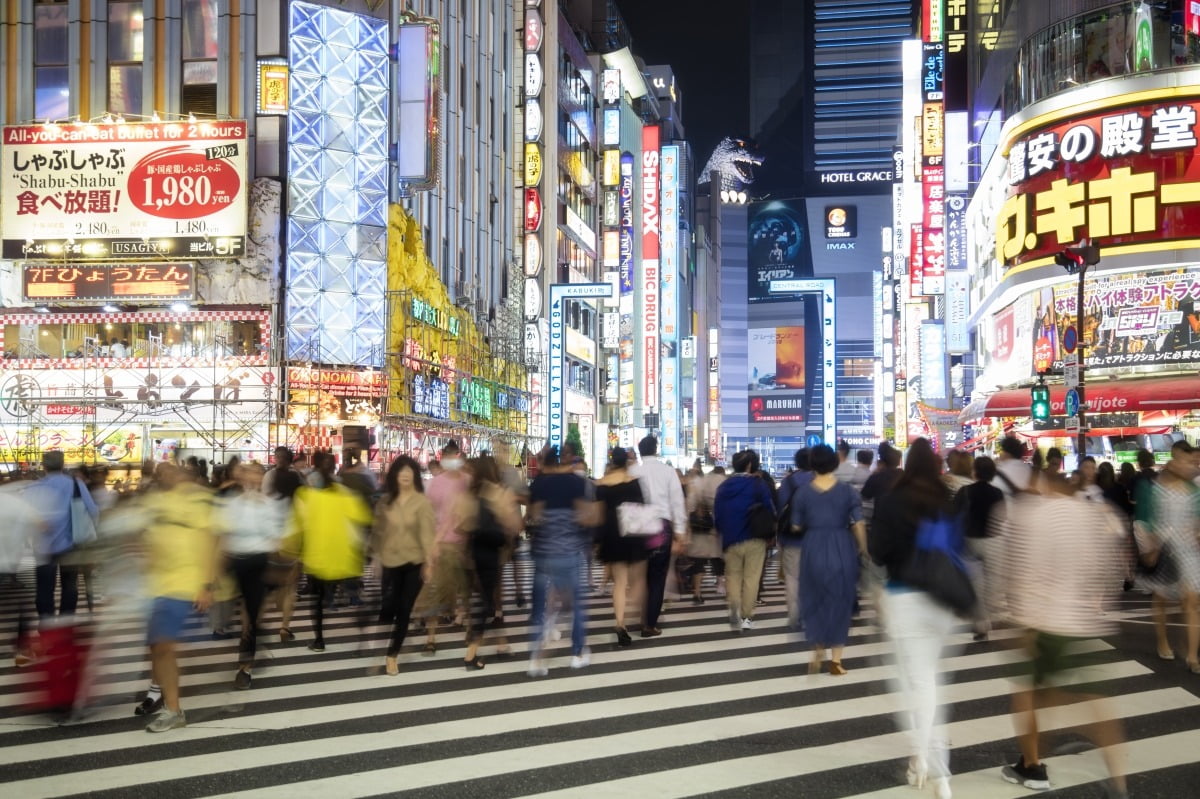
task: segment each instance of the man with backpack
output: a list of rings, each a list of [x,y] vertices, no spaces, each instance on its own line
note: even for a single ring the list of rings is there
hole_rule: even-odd
[[[791,522],[791,500],[797,490],[814,478],[810,468],[808,448],[795,451],[794,460],[795,469],[781,482],[778,493],[780,511],[778,515],[777,539],[780,555],[780,565],[784,580],[789,629],[799,629],[801,625],[801,611],[799,585],[799,578],[801,554],[801,537],[793,532]]]

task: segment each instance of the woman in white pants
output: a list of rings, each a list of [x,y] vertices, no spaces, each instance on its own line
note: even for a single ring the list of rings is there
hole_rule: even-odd
[[[949,492],[941,478],[941,461],[926,439],[918,439],[910,448],[904,474],[892,492],[878,499],[869,539],[869,551],[874,560],[887,569],[888,578],[883,596],[885,627],[895,649],[897,680],[905,707],[899,719],[909,735],[912,753],[907,771],[908,783],[918,788],[930,784],[937,799],[950,799],[948,744],[940,728],[945,724],[944,711],[940,698],[938,667],[948,636],[956,622],[953,612],[904,580],[910,573],[920,523],[953,517]]]

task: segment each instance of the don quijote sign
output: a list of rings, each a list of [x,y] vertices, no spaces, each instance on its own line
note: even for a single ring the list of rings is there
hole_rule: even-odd
[[[1197,134],[1200,98],[1186,98],[1141,105],[1127,105],[1063,120],[1032,129],[1011,143],[1008,152],[1006,198],[995,219],[996,260],[1009,267],[1048,257],[1086,237],[1106,248],[1144,243],[1200,238],[1200,161]]]
[[[245,120],[93,124],[83,123],[4,126],[0,155],[0,231],[3,258],[18,260],[107,260],[238,257],[244,254],[247,219],[247,126]]]

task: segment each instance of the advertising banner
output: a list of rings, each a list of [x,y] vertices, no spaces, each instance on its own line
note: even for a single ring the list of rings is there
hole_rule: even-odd
[[[679,234],[678,225],[679,203],[679,146],[669,145],[662,148],[661,234],[661,335],[664,342],[676,342],[678,335],[678,284]]]
[[[244,254],[248,207],[247,128],[245,120],[4,126],[0,158],[4,171],[0,186],[0,231],[3,258],[22,260],[61,258],[88,260],[177,257],[237,257]]]
[[[315,390],[328,392],[336,396],[357,398],[385,396],[387,391],[385,375],[379,371],[343,370],[300,367],[287,367],[288,390]]]
[[[173,261],[118,264],[59,265],[46,263],[26,263],[22,270],[22,295],[26,302],[85,300],[90,302],[140,300],[188,301],[195,298],[195,262]]]
[[[44,452],[61,450],[68,465],[81,463],[138,464],[142,461],[143,445],[140,427],[116,427],[86,424],[68,427],[48,427],[28,428],[0,427],[0,463],[10,464],[27,463],[40,464]]]
[[[802,279],[813,274],[804,200],[791,200],[752,204],[749,213],[749,254],[748,299],[750,303],[788,301],[795,301],[795,295],[771,293],[771,282]]]
[[[228,424],[239,425],[256,418],[267,419],[268,403],[277,401],[277,372],[270,367],[216,364],[197,366],[176,366],[142,369],[99,368],[87,369],[7,370],[0,372],[0,423],[24,423],[49,416],[63,416],[65,421],[72,416],[103,424],[183,424],[196,429],[225,429]]]
[[[805,409],[806,393],[802,391],[782,391],[769,395],[757,395],[748,397],[748,417],[750,423],[801,423],[805,421]]]
[[[945,330],[942,321],[923,321],[921,325],[920,336],[921,396],[925,401],[947,399]]]
[[[1086,367],[1110,367],[1134,365],[1192,363],[1200,361],[1200,312],[1196,309],[1200,296],[1200,267],[1188,269],[1159,270],[1119,275],[1089,276],[1085,285],[1085,306],[1082,335],[1086,346]],[[1069,281],[1038,292],[1034,342],[1045,340],[1051,349],[1054,368],[1061,368],[1065,354],[1062,343],[1065,328],[1075,323],[1076,283]]]
[[[968,238],[966,223],[967,197],[961,194],[947,195],[944,233],[945,237],[945,272],[964,271],[968,270],[968,258],[967,254]]]
[[[946,302],[945,306],[946,342],[946,349],[949,354],[962,354],[970,351],[968,321],[970,314],[969,289],[970,282],[968,273],[961,271],[953,271],[946,274]]]
[[[747,344],[747,364],[750,378],[749,391],[806,388],[805,328],[802,326],[751,328]]]
[[[1104,250],[1122,246],[1121,252],[1137,252],[1137,245],[1200,238],[1200,158],[1196,158],[1199,99],[1173,99],[1161,102],[1073,115],[1068,119],[1031,130],[1011,144],[1008,154],[1007,197],[995,219],[996,259],[1006,267],[1048,257],[1088,236]]]
[[[644,126],[642,132],[641,175],[641,218],[642,222],[640,291],[642,312],[638,325],[642,367],[642,407],[648,411],[658,407],[659,377],[659,351],[661,316],[659,263],[661,231],[659,128],[657,124]]]

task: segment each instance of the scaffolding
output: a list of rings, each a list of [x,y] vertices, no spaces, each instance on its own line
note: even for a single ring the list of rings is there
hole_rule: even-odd
[[[21,314],[2,317],[2,324],[20,329],[16,351],[8,347],[0,364],[0,468],[19,469],[38,464],[45,449],[69,449],[71,462],[131,469],[141,464],[127,460],[140,440],[143,460],[154,457],[151,432],[168,439],[175,430],[199,439],[204,446],[188,448],[194,454],[206,455],[211,463],[223,463],[235,455],[243,458],[272,450],[277,427],[278,385],[271,310],[261,309],[221,311]],[[85,335],[88,330],[109,323],[147,326],[146,336],[115,356],[101,335]],[[163,327],[181,323],[204,324],[205,334],[170,348],[150,326]],[[233,343],[232,327],[241,321],[259,324],[259,341],[240,351]],[[61,324],[60,353],[46,352],[37,334],[38,329]],[[68,355],[67,342],[82,342]]]

